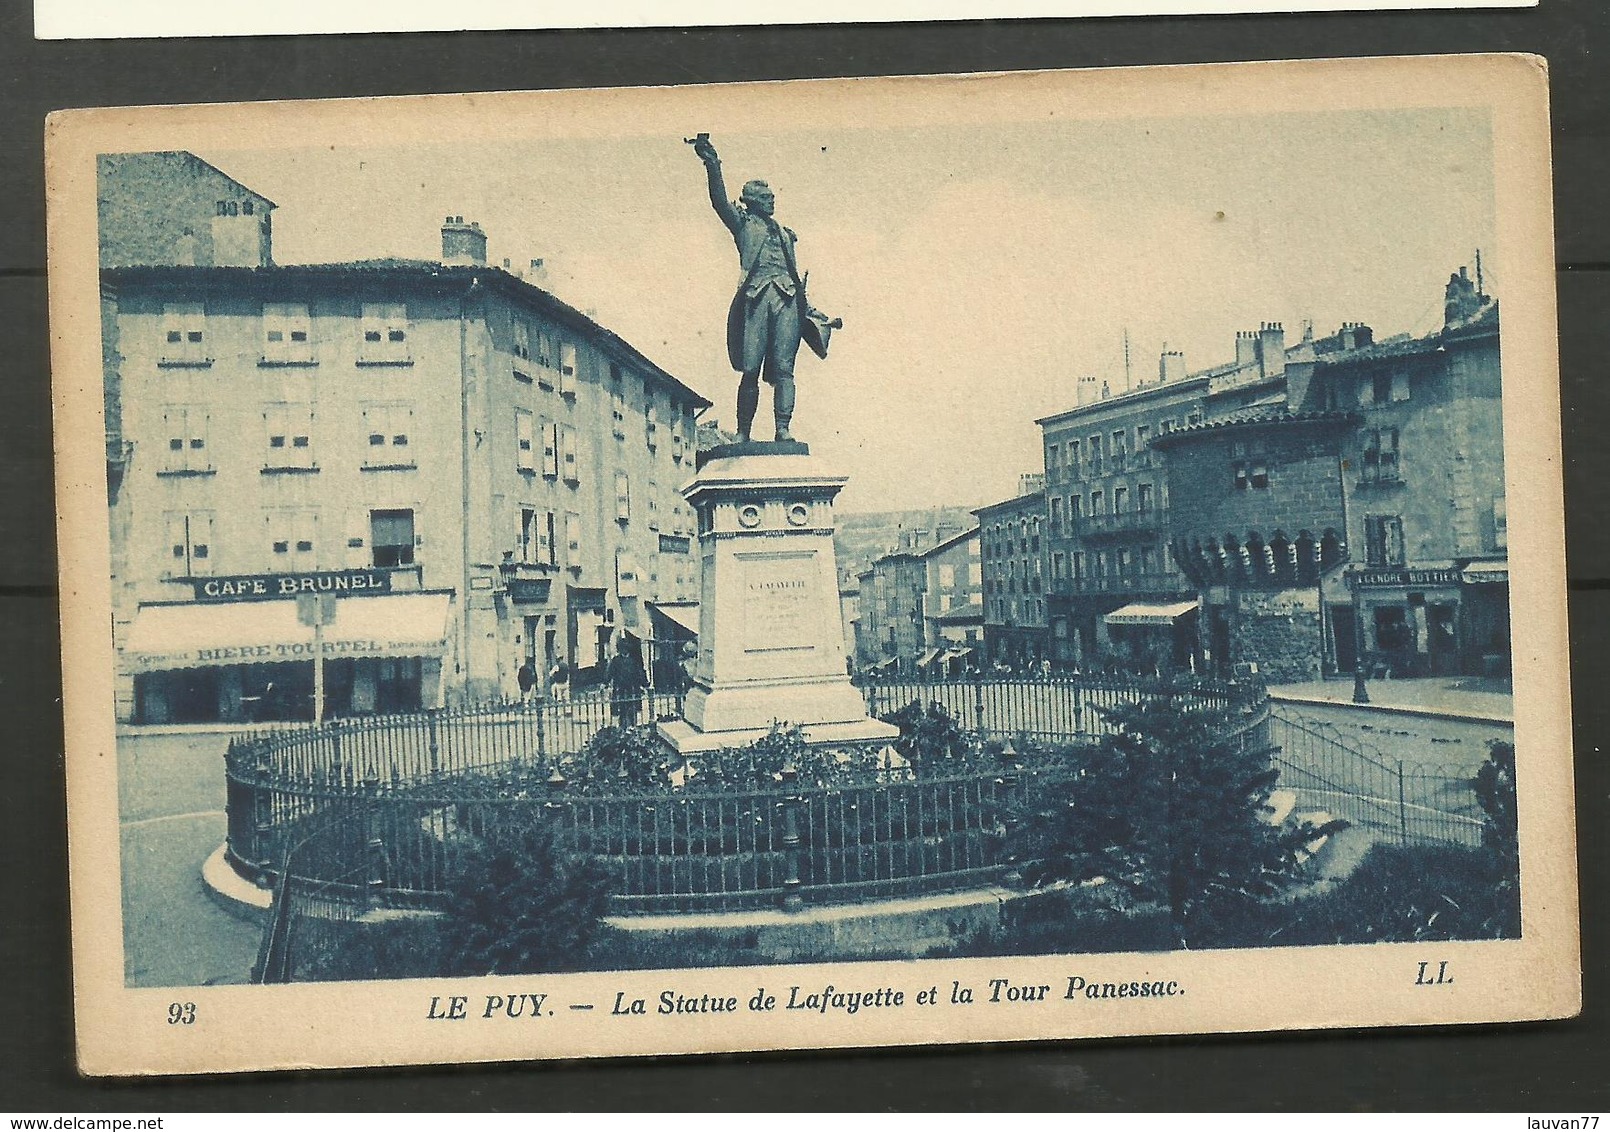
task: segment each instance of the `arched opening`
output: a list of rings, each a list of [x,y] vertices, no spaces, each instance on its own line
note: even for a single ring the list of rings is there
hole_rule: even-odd
[[[1271,574],[1266,552],[1266,546],[1260,532],[1250,530],[1243,545],[1243,558],[1246,563],[1249,579],[1258,582],[1266,582]]]
[[[1299,583],[1316,583],[1320,571],[1319,556],[1319,548],[1310,531],[1302,530],[1298,535],[1293,547]]]
[[[1334,529],[1328,528],[1322,534],[1320,542],[1320,568],[1322,572],[1328,570],[1342,560],[1342,540]]]
[[[1271,538],[1268,545],[1272,566],[1272,573],[1276,579],[1288,583],[1296,583],[1297,577],[1295,546],[1282,531],[1277,530]]]

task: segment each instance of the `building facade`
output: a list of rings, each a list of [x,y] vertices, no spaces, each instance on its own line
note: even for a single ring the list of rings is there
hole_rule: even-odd
[[[1152,446],[1159,435],[1201,421],[1208,377],[1184,374],[1183,356],[1168,352],[1160,361],[1158,381],[1115,396],[1095,391],[1089,378],[1081,381],[1077,407],[1038,421],[1043,433],[1045,465],[1047,612],[1053,661],[1088,666],[1119,659],[1127,642],[1113,638],[1108,616],[1133,605],[1164,606],[1186,598],[1189,584],[1171,560],[1168,537],[1169,503],[1166,477]],[[1169,615],[1161,624],[1171,632],[1176,618]]]
[[[1023,668],[1053,657],[1047,611],[1048,541],[1045,537],[1047,498],[1042,489],[976,510],[981,544],[982,589],[981,604],[984,659],[987,664]]]
[[[974,529],[947,536],[930,545],[926,533],[906,532],[905,547],[879,557],[858,576],[858,619],[855,624],[857,665],[863,670],[932,674],[938,665],[943,672],[963,664],[967,652],[981,643],[982,619],[978,606],[982,576],[978,531]]]
[[[332,595],[324,641],[327,716],[407,709],[515,695],[522,663],[545,675],[561,660],[584,676],[606,658],[613,633],[650,637],[649,603],[697,600],[699,584],[693,520],[676,489],[693,473],[697,413],[709,403],[603,327],[546,292],[485,263],[485,235],[452,216],[442,227],[442,262],[388,260],[304,266],[175,264],[108,267],[102,274],[118,342],[110,384],[119,387],[124,465],[113,504],[115,632],[125,663],[119,698],[121,717],[149,721],[307,717],[312,630],[289,615],[286,588]]]
[[[1353,670],[1361,657],[1370,675],[1503,675],[1509,666],[1507,534],[1497,305],[1462,271],[1447,284],[1444,326],[1434,334],[1375,341],[1369,328],[1351,323],[1326,340],[1305,340],[1278,401],[1218,414],[1160,441],[1179,518],[1172,530],[1174,553],[1200,595],[1203,611],[1199,656],[1214,671],[1252,670],[1273,681],[1302,680]]]

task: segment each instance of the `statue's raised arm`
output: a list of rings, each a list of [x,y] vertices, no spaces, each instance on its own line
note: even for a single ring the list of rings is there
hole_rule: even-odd
[[[684,140],[694,147],[695,153],[705,165],[711,203],[713,208],[730,232],[737,233],[741,223],[741,217],[727,193],[717,152],[707,133],[700,133],[694,138]]]

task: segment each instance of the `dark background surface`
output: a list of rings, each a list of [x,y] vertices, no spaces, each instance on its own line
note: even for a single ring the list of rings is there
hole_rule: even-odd
[[[1304,1110],[1511,1109],[1542,1113],[1610,1108],[1610,1011],[1607,1007],[1605,899],[1610,780],[1601,751],[1609,709],[1602,643],[1610,610],[1610,532],[1602,527],[1610,446],[1601,441],[1610,418],[1610,227],[1603,218],[1610,165],[1610,8],[1600,0],[1543,0],[1538,10],[1037,21],[670,31],[528,32],[181,41],[34,42],[27,2],[0,5],[0,510],[0,719],[7,736],[0,762],[0,1110],[36,1112],[357,1109],[475,1110],[674,1109],[1281,1109]],[[1546,55],[1551,69],[1583,927],[1585,1013],[1572,1021],[1514,1026],[1032,1044],[1014,1046],[268,1075],[147,1081],[84,1081],[74,1071],[47,354],[42,126],[46,112],[60,107],[613,85],[1472,51],[1525,51]],[[1279,985],[1248,985],[1248,994],[1279,995]]]

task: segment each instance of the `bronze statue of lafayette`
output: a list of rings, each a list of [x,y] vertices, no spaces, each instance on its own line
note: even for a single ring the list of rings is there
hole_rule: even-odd
[[[832,330],[842,327],[842,319],[830,319],[810,306],[806,294],[806,279],[798,272],[794,232],[774,220],[775,196],[763,180],[746,181],[737,203],[728,198],[718,154],[705,133],[694,138],[685,139],[705,165],[712,207],[735,239],[743,275],[729,309],[727,328],[728,361],[741,376],[737,397],[738,430],[741,442],[749,443],[759,400],[759,383],[762,378],[772,386],[776,441],[792,441],[790,427],[795,405],[794,362],[802,339],[823,359]]]

